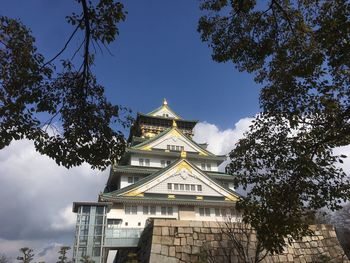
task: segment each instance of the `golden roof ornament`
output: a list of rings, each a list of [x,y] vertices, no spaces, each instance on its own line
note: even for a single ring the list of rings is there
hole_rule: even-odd
[[[168,104],[166,98],[164,98],[163,101],[163,106],[166,106]]]
[[[172,126],[175,127],[177,127],[177,124],[175,120],[173,120]]]
[[[182,150],[181,153],[181,158],[186,158],[187,154],[186,151]]]

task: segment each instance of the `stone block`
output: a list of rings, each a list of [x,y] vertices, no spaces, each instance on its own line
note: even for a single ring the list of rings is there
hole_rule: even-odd
[[[182,252],[184,253],[191,254],[191,246],[185,245],[187,246],[183,246],[182,248]]]
[[[160,237],[161,233],[161,227],[153,227],[153,235],[159,235]]]
[[[173,245],[174,238],[172,237],[166,236],[162,236],[161,239],[161,244],[164,245]]]
[[[153,244],[151,250],[152,253],[160,254],[161,252],[161,245],[159,244]]]
[[[169,247],[165,245],[162,245],[161,248],[161,254],[167,256],[168,256],[169,252]]]
[[[175,257],[176,251],[176,250],[174,246],[170,246],[169,249],[168,253],[169,251],[169,256],[171,257]]]
[[[161,244],[161,236],[159,236],[153,235],[152,239],[152,243],[157,244]]]
[[[185,262],[190,262],[190,256],[188,254],[184,253],[182,253],[181,256],[181,260],[183,260]]]
[[[169,228],[167,227],[162,227],[161,230],[163,236],[169,236]]]
[[[212,234],[206,234],[206,240],[209,241],[214,241],[214,235]]]
[[[187,237],[187,245],[193,245],[193,238],[191,237]]]
[[[194,240],[194,245],[200,247],[203,245],[203,241],[201,240]]]
[[[199,257],[196,255],[190,255],[190,262],[198,262],[199,261]]]
[[[177,253],[181,253],[182,251],[182,246],[176,246],[175,249],[176,254]]]
[[[169,231],[169,235],[172,236],[176,235],[175,234],[175,228],[173,227],[168,227]]]
[[[184,228],[184,233],[188,234],[192,234],[193,233],[193,229],[191,227],[188,227]]]
[[[195,227],[194,226],[193,231],[198,233],[201,232],[201,228],[199,227]]]
[[[195,234],[194,232],[192,236],[194,240],[198,239],[198,233],[195,232]]]
[[[177,246],[181,244],[180,241],[182,240],[179,238],[174,238],[174,245],[176,245]]]
[[[176,255],[176,258],[181,259],[181,257],[182,253],[176,253],[175,257]],[[159,261],[158,263],[160,263]]]
[[[198,246],[192,246],[191,249],[192,254],[200,254],[200,247]]]
[[[294,260],[292,254],[288,254],[287,257],[288,262],[293,262]]]
[[[190,221],[189,224],[190,227],[202,227],[203,225],[202,221]]]
[[[181,239],[181,246],[185,246],[187,243],[187,241],[185,237],[184,237],[182,238]]]
[[[204,227],[201,228],[201,233],[211,233],[211,232],[210,228]]]

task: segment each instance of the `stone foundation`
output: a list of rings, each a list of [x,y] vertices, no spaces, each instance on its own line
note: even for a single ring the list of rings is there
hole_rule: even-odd
[[[139,262],[161,263],[204,262],[227,262],[226,252],[232,249],[232,242],[223,231],[228,226],[216,222],[171,220],[155,219],[146,228],[140,240],[138,255]],[[350,263],[339,243],[334,228],[329,225],[311,225],[310,229],[314,231],[314,235],[305,237],[301,240],[296,240],[286,247],[283,253],[278,255],[267,255],[261,262],[265,263],[280,262],[295,262],[299,263],[316,262],[345,262]],[[246,231],[240,240],[248,256],[254,258],[256,250],[256,240],[255,231],[250,229],[248,235]],[[231,259],[234,262],[244,262],[239,257],[236,252],[231,252]],[[236,223],[237,229],[239,229],[239,223]]]

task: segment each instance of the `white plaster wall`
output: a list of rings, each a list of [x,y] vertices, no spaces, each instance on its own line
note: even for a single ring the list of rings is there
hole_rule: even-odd
[[[137,214],[125,214],[124,207],[122,208],[117,208],[113,207],[107,215],[107,218],[112,219],[122,219],[122,223],[119,227],[126,228],[133,228],[144,227],[147,219],[150,218],[165,218],[178,219],[178,208],[177,206],[171,206],[172,208],[173,207],[173,215],[162,215],[161,212],[161,207],[164,206],[157,205],[156,208],[156,214],[154,215],[149,214],[144,216],[143,211],[143,205],[137,205]],[[128,222],[128,226],[125,225],[125,222]],[[138,223],[142,223],[139,227]],[[165,206],[169,206],[170,205],[163,205]]]
[[[165,108],[161,108],[161,109],[152,115],[156,116],[159,116],[164,117],[163,114],[168,114],[168,117],[172,118],[176,118],[176,116],[171,112]]]
[[[120,188],[123,188],[132,184],[128,183],[128,177],[139,177],[139,181],[140,180],[144,177],[140,175],[122,175],[120,178]]]

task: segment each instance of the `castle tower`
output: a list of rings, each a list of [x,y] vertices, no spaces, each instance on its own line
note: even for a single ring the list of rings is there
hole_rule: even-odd
[[[228,216],[235,218],[234,206],[239,197],[233,188],[233,176],[220,172],[218,167],[227,157],[215,155],[206,149],[207,143],[198,144],[192,140],[193,129],[197,121],[183,119],[170,108],[165,98],[161,106],[148,114],[138,113],[130,132],[129,145],[122,159],[112,167],[104,192],[99,195],[97,202],[90,203],[84,202],[75,202],[72,210],[78,214],[74,250],[74,261],[78,263],[82,256],[87,255],[96,262],[106,262],[115,256],[118,249],[136,247],[140,236],[148,218],[158,218],[184,220],[223,221]]]

